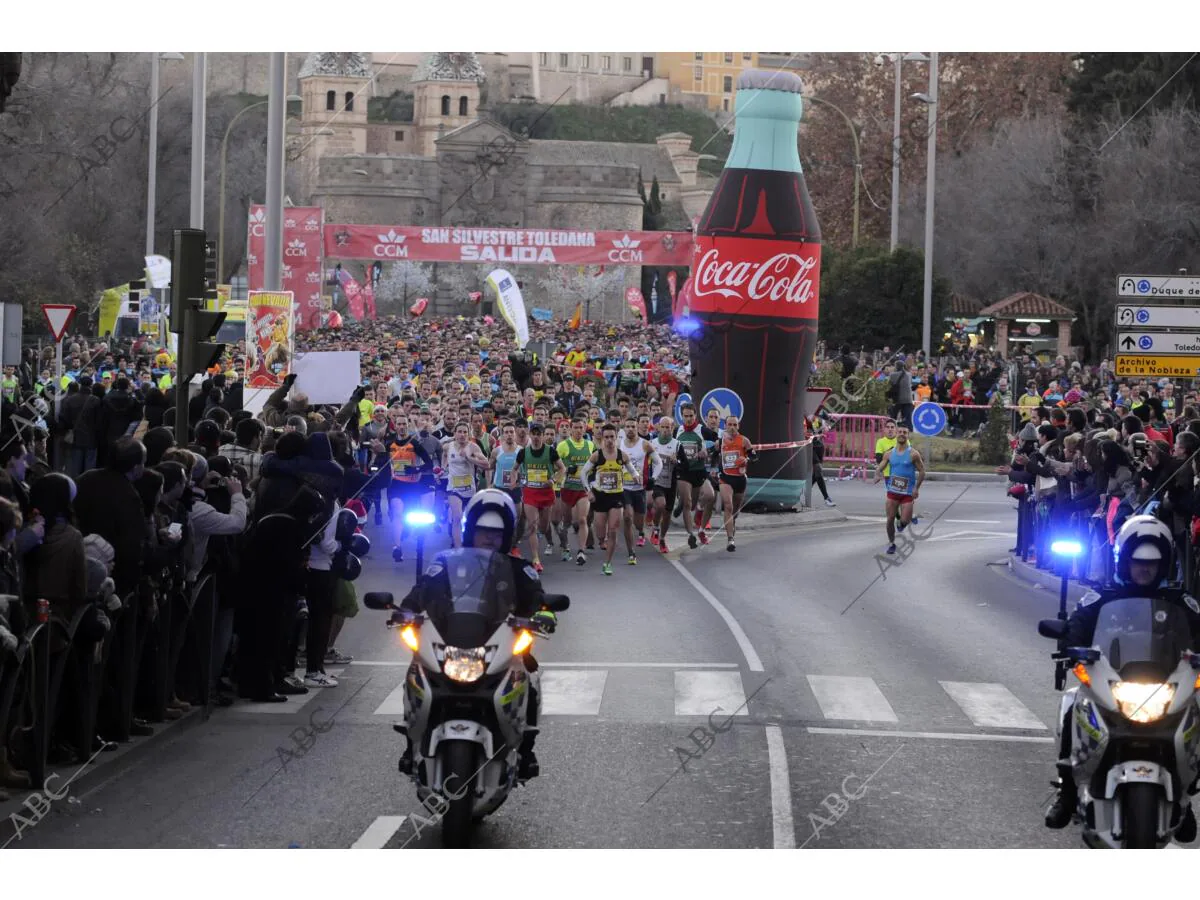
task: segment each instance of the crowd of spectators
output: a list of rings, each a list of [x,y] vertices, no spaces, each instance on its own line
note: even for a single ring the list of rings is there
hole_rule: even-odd
[[[46,764],[77,764],[199,706],[230,705],[238,698],[271,703],[338,684],[324,669],[351,661],[334,646],[342,625],[359,608],[334,529],[344,507],[365,523],[369,503],[380,517],[378,476],[369,451],[388,417],[411,415],[414,431],[444,435],[462,420],[485,442],[502,418],[560,418],[582,413],[599,422],[632,405],[657,417],[687,385],[686,342],[667,327],[588,325],[573,330],[546,324],[526,352],[517,352],[509,329],[463,318],[422,322],[398,317],[297,334],[297,350],[359,350],[362,363],[361,386],[340,406],[311,406],[290,377],[255,411],[246,408],[244,345],[235,345],[189,394],[186,440],[175,437],[177,370],[170,353],[145,339],[130,343],[67,338],[62,378],[56,376],[51,351],[26,350],[21,364],[4,370],[0,439],[0,790],[28,788]],[[38,635],[47,650],[48,691],[38,700]],[[47,741],[38,750],[39,719]]]

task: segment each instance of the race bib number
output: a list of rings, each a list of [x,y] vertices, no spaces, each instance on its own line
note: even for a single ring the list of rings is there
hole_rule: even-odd
[[[527,484],[534,486],[544,486],[548,481],[546,470],[538,469],[529,469],[526,474]]]
[[[517,474],[515,468],[506,470],[502,474],[501,483],[506,488],[512,488],[516,486]]]
[[[697,448],[693,443],[689,442],[685,443],[681,441],[680,447],[683,458],[689,460],[695,457]]]
[[[725,452],[723,458],[724,466],[729,469],[736,468],[739,463],[739,454],[735,451]]]
[[[598,478],[598,484],[601,490],[607,492],[615,492],[618,487],[618,478],[620,473],[610,471],[600,472]]]
[[[901,476],[892,476],[890,479],[890,489],[898,493],[907,493],[910,488],[910,478]]]
[[[456,489],[467,488],[472,485],[472,477],[469,475],[455,475],[451,477],[451,486]]]

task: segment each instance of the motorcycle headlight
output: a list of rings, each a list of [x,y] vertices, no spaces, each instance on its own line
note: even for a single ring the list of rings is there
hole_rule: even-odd
[[[1139,723],[1147,723],[1156,721],[1162,718],[1171,704],[1175,694],[1174,684],[1125,682],[1110,682],[1114,698],[1122,715],[1131,721]]]
[[[467,683],[476,681],[483,676],[486,669],[486,647],[468,649],[446,646],[443,664],[443,672],[450,679],[458,682]]]

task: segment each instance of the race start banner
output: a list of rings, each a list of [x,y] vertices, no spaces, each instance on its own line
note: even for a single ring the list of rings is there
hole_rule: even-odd
[[[464,263],[673,266],[685,267],[691,264],[693,236],[684,232],[606,231],[354,225],[325,225],[324,230],[324,256],[330,259],[366,259]]]
[[[285,207],[284,212],[284,251],[282,275],[282,289],[293,293],[297,302],[295,327],[304,330],[320,327],[323,307],[321,294],[324,270],[322,232],[325,211],[319,207]],[[265,236],[266,206],[256,204],[250,207],[247,237],[248,291],[263,291],[265,276]]]
[[[293,311],[294,296],[291,291],[278,292],[250,291],[248,295],[246,347],[247,345],[247,386],[251,388],[278,388],[290,372],[292,359],[295,318]]]

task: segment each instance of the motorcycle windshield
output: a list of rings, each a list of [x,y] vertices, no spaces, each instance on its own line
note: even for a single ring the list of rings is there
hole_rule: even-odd
[[[1132,597],[1109,601],[1100,607],[1093,643],[1108,659],[1113,668],[1125,678],[1144,676],[1163,679],[1176,668],[1184,651],[1191,649],[1192,641],[1188,618],[1184,609],[1176,604],[1160,598]]]
[[[471,548],[464,548],[440,553],[436,562],[444,569],[427,591],[426,613],[448,646],[470,649],[482,646],[513,612],[516,598],[512,567],[505,556],[491,551]]]

